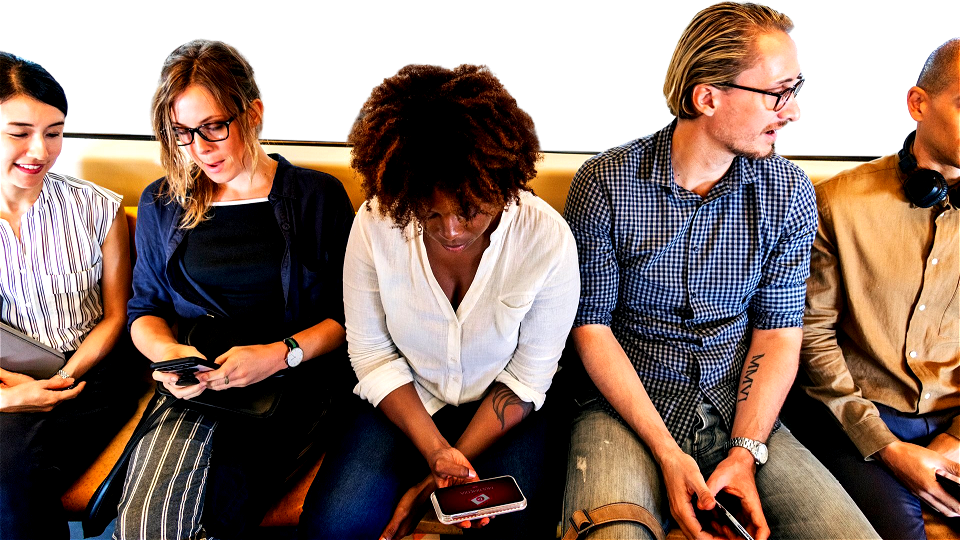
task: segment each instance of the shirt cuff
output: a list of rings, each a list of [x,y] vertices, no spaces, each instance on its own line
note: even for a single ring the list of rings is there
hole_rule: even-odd
[[[755,312],[751,323],[751,327],[762,330],[768,330],[786,328],[803,328],[803,311],[790,313],[775,313]]]
[[[878,416],[869,415],[865,418],[853,426],[849,426],[846,430],[847,434],[865,459],[869,459],[877,452],[888,445],[899,440],[890,430],[882,419]]]
[[[404,385],[415,381],[404,358],[399,358],[383,365],[368,374],[360,380],[353,390],[355,394],[368,401],[375,407],[391,392]]]
[[[534,410],[538,410],[543,406],[545,399],[545,393],[538,392],[523,383],[506,371],[502,371],[495,380],[505,385],[517,395],[521,400],[534,404]]]

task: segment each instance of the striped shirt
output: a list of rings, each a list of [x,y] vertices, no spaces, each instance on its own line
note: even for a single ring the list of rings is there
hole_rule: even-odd
[[[37,340],[61,351],[76,350],[86,335],[103,317],[100,280],[103,272],[102,244],[120,207],[121,196],[89,182],[49,172],[45,177],[38,200],[21,216],[19,241],[6,220],[0,220],[0,320]]]
[[[671,148],[674,123],[659,132],[589,159],[577,173],[570,188],[565,214],[578,245],[582,283],[580,306],[574,326],[600,324],[609,326],[631,361],[671,434],[679,441],[691,435],[698,426],[697,407],[703,400],[715,405],[730,430],[736,406],[738,385],[753,328],[770,329],[802,326],[806,279],[809,274],[810,249],[817,226],[816,207],[812,185],[803,171],[778,155],[757,161],[737,156],[725,176],[703,198],[678,186],[673,180]]]

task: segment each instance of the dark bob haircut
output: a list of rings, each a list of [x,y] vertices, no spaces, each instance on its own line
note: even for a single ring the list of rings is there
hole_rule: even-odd
[[[504,207],[511,201],[519,202],[520,191],[531,191],[527,184],[536,174],[536,163],[540,158],[540,148],[532,118],[522,110],[500,82],[485,66],[464,65],[451,69],[428,65],[408,65],[376,87],[362,108],[348,139],[353,145],[351,166],[361,174],[363,195],[367,201],[376,197],[382,215],[391,218],[400,229],[424,216],[429,202],[436,190],[458,199],[462,215],[469,216],[492,207]]]
[[[58,109],[66,116],[68,107],[65,93],[60,85],[49,72],[39,65],[6,52],[0,51],[0,104],[21,95],[25,95]]]

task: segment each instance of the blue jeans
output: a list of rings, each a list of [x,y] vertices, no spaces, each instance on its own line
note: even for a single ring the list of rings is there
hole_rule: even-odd
[[[921,500],[908,489],[878,460],[866,461],[859,451],[823,404],[810,398],[801,392],[793,392],[788,400],[784,417],[796,435],[836,477],[858,504],[868,519],[884,538],[905,538],[923,540],[926,536]],[[924,446],[948,427],[957,411],[925,415],[905,414],[877,403],[881,417],[891,431],[901,440]],[[960,518],[952,518],[949,523],[960,538]]]
[[[648,509],[667,531],[672,519],[660,469],[647,448],[631,429],[593,403],[583,407],[573,422],[568,462],[566,491],[564,501],[564,531],[570,525],[569,517],[578,509],[592,509],[605,504],[623,501],[636,503]],[[775,539],[855,539],[878,538],[877,534],[854,503],[834,478],[784,427],[768,440],[769,461],[756,472],[756,483],[764,513]],[[680,442],[681,449],[698,461],[705,479],[726,456],[725,445],[729,437],[712,405],[700,404],[701,428],[691,437]],[[590,540],[652,538],[646,529],[631,523],[618,523],[597,528],[588,536]]]
[[[305,500],[298,530],[299,537],[307,539],[376,539],[388,523],[398,502],[405,492],[429,473],[426,462],[408,438],[382,412],[356,397],[343,425],[345,430],[339,445],[329,450]],[[496,516],[487,527],[466,531],[471,536],[495,538],[555,538],[561,500],[563,460],[566,454],[566,438],[557,431],[558,420],[551,411],[549,398],[544,408],[533,413],[480,456],[470,461],[481,479],[504,475],[513,475],[528,501],[528,507],[523,511]],[[432,417],[441,433],[451,443],[455,443],[482,402],[478,401],[456,407],[447,405]]]

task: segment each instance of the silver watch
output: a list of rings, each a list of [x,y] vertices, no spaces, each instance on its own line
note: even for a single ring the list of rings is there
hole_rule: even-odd
[[[758,467],[764,465],[768,459],[768,451],[767,446],[763,443],[752,439],[741,437],[735,437],[730,440],[727,445],[727,450],[728,450],[734,447],[742,447],[748,450],[754,457],[755,463]]]

